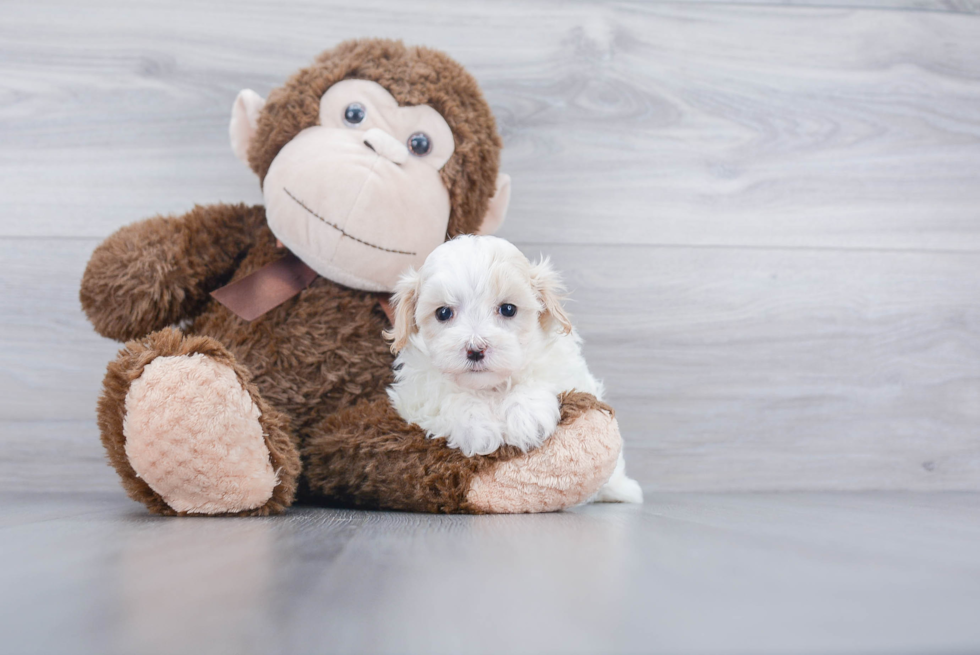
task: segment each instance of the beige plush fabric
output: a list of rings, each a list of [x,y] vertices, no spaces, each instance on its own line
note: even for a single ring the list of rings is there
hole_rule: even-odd
[[[297,295],[248,324],[209,297],[218,285],[237,282],[284,256],[267,224],[265,208],[221,204],[197,207],[181,216],[152,218],[120,229],[94,250],[79,291],[83,309],[101,335],[128,343],[108,367],[97,413],[102,441],[127,493],[155,513],[168,515],[228,508],[228,514],[266,515],[284,512],[302,486],[305,501],[340,506],[434,512],[486,512],[466,501],[472,477],[522,453],[504,448],[489,456],[468,458],[405,423],[390,406],[383,390],[391,381],[392,355],[379,335],[388,326],[376,295],[319,278]],[[490,110],[471,75],[443,54],[394,42],[370,39],[343,43],[271,93],[251,128],[260,99],[246,93],[235,130],[238,155],[249,138],[248,158],[259,178],[266,178],[273,161],[303,130],[320,126],[321,100],[331,87],[344,80],[370,80],[387,90],[402,108],[432,107],[445,120],[453,135],[453,152],[438,172],[450,199],[449,222],[439,237],[475,233],[489,214],[499,223],[508,195],[506,183],[498,184],[500,139]],[[220,437],[214,451],[239,447],[254,455],[256,440],[240,436],[259,433],[252,421],[224,416],[225,400],[216,400],[194,377],[154,394],[148,386],[129,397],[131,387],[156,358],[202,355],[230,368],[261,414],[257,419],[278,482],[265,504],[238,511],[261,498],[274,476],[246,456],[246,474],[237,475],[194,436]],[[579,394],[562,400],[562,415],[568,426],[584,413],[612,411],[589,395]],[[210,415],[235,426],[201,432],[200,417]],[[170,466],[180,475],[171,486],[153,470]],[[292,193],[316,214],[331,219],[295,188]],[[407,249],[362,234],[351,235],[389,249]],[[219,394],[245,401],[229,384]],[[441,138],[424,160],[437,161]],[[200,393],[204,406],[196,407],[191,398]],[[196,453],[203,450],[205,462],[198,466]],[[323,222],[289,198],[314,221]],[[204,498],[209,489],[217,493],[214,500]],[[557,475],[574,475],[559,467]],[[604,479],[592,485],[597,492]]]
[[[207,514],[234,512],[257,508],[268,501],[277,483],[277,477],[270,464],[270,453],[264,442],[259,411],[231,368],[201,354],[158,357],[145,367],[141,376],[133,382],[125,399],[126,412],[123,426],[126,453],[137,474],[176,511]]]
[[[539,448],[531,453],[509,460],[476,475],[467,494],[467,502],[477,509],[489,513],[527,513],[556,511],[587,501],[613,473],[622,444],[617,422],[609,413],[592,411],[582,415],[565,429],[559,429]],[[561,471],[561,476],[555,476],[554,471]]]
[[[372,292],[390,292],[401,273],[424,262],[427,255],[445,240],[451,211],[450,196],[441,176],[441,169],[454,153],[454,133],[440,114],[426,105],[403,107],[385,88],[370,80],[347,79],[333,85],[320,100],[320,124],[307,127],[279,150],[264,179],[263,191],[269,227],[282,243],[320,275],[345,286]],[[423,156],[410,155],[407,144],[414,133],[428,136],[431,151]],[[355,102],[364,108],[364,118],[356,126],[345,123],[345,109]]]

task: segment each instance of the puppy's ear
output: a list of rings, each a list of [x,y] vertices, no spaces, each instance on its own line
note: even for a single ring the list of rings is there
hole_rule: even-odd
[[[544,258],[531,266],[531,284],[543,308],[539,318],[543,329],[547,330],[555,323],[559,324],[561,334],[569,334],[572,330],[571,322],[562,305],[562,299],[565,289],[560,277],[554,270],[548,258]]]
[[[419,272],[411,269],[401,276],[396,284],[392,300],[394,307],[394,321],[393,330],[383,332],[384,338],[392,342],[390,347],[393,354],[398,354],[407,344],[409,337],[418,330],[414,317],[421,279]]]

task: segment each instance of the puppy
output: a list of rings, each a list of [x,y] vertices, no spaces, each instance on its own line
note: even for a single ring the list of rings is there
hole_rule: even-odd
[[[561,305],[562,283],[546,259],[533,264],[512,244],[497,237],[464,235],[436,247],[418,271],[411,270],[400,278],[394,296],[394,327],[387,335],[396,354],[394,384],[387,390],[393,406],[406,421],[422,427],[430,438],[445,437],[448,445],[469,456],[490,454],[507,443],[526,451],[541,445],[554,431],[560,418],[558,394],[572,389],[603,398],[604,385],[590,374],[580,350],[581,343]],[[626,475],[622,454],[613,475],[594,500],[606,502],[643,502],[640,486]]]

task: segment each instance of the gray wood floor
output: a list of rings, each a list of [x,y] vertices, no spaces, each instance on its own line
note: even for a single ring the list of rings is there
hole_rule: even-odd
[[[0,0],[0,653],[355,652],[980,653],[980,332],[980,1],[971,0],[757,0],[658,2],[463,1],[253,2]],[[239,88],[268,91],[323,49],[352,36],[396,37],[445,49],[477,75],[498,118],[515,193],[504,235],[530,254],[550,254],[574,290],[572,309],[594,371],[604,377],[623,428],[630,470],[649,494],[644,507],[589,507],[546,517],[441,517],[303,509],[269,520],[156,520],[125,499],[100,450],[93,411],[104,367],[119,346],[96,336],[81,315],[76,290],[86,260],[100,238],[135,219],[217,201],[261,202],[257,181],[233,156],[227,142],[228,110]]]
[[[303,509],[272,519],[152,519],[114,493],[0,495],[0,623],[3,653],[289,653],[756,653],[974,653],[980,651],[980,495],[968,493],[876,493],[711,494],[653,493],[645,506],[594,506],[543,516],[450,517]]]

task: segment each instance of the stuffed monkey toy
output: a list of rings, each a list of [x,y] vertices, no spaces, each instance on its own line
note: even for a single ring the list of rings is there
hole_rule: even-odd
[[[440,51],[374,39],[348,41],[324,53],[264,99],[245,90],[235,100],[230,127],[232,149],[260,177],[265,206],[202,205],[181,216],[152,218],[119,229],[96,248],[83,276],[80,297],[85,312],[100,335],[127,343],[108,367],[97,411],[102,441],[128,495],[157,514],[262,515],[280,513],[297,500],[336,507],[467,513],[554,511],[580,503],[598,491],[614,468],[622,443],[611,409],[587,394],[568,392],[561,397],[561,425],[543,446],[527,454],[508,446],[488,456],[467,457],[398,417],[385,395],[394,359],[381,333],[389,326],[387,299],[399,275],[446,239],[460,234],[493,232],[504,218],[509,198],[509,178],[498,174],[500,141],[491,112],[472,76]]]

